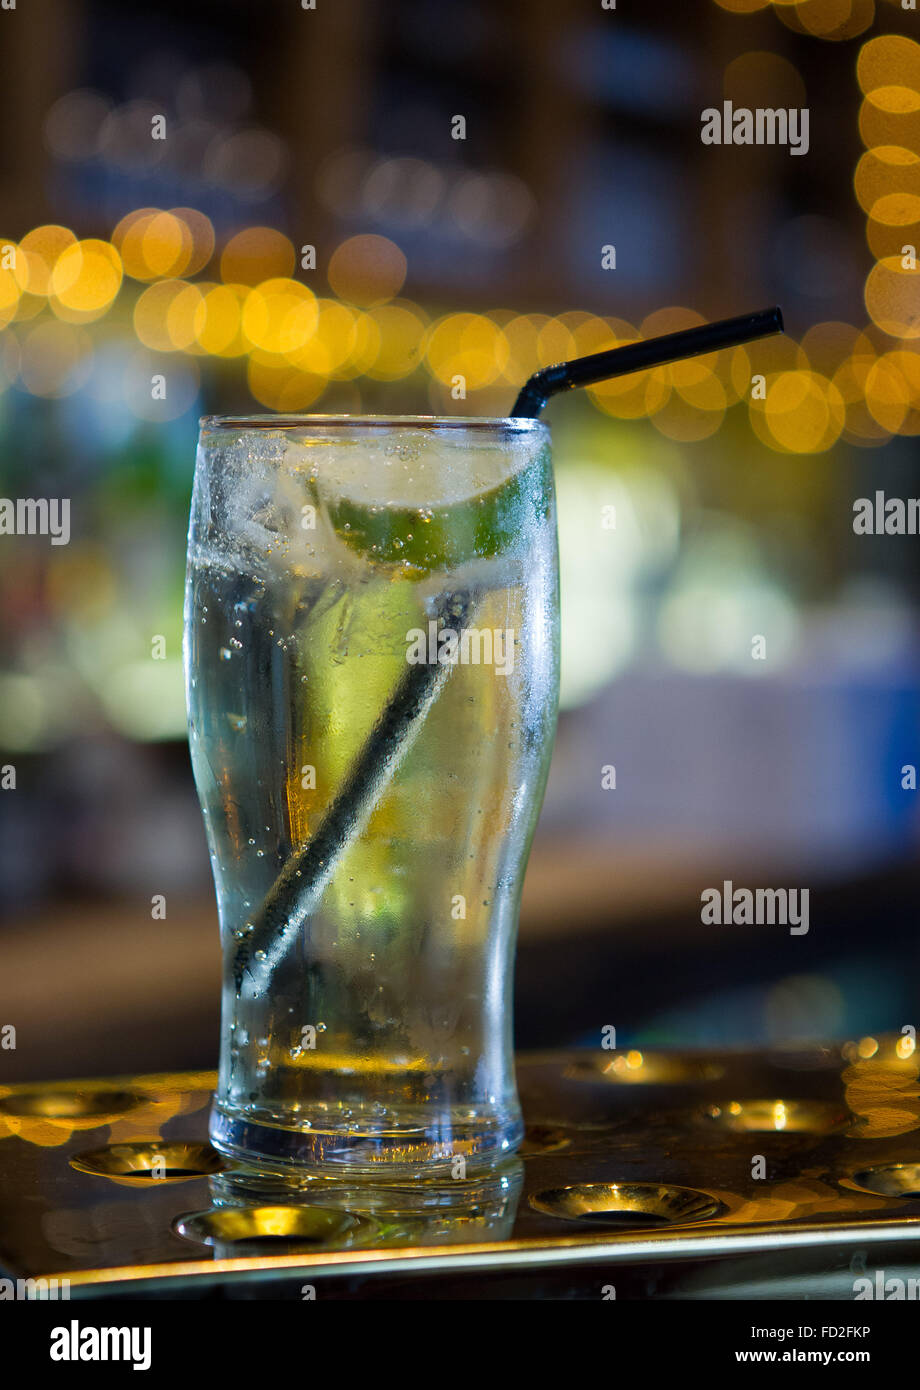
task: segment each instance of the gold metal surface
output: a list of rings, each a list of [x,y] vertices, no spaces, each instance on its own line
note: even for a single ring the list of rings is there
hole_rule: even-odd
[[[237,1208],[220,1208],[182,1215],[172,1225],[177,1234],[193,1242],[228,1250],[234,1255],[245,1253],[247,1247],[270,1253],[280,1250],[310,1250],[322,1247],[350,1245],[362,1237],[366,1240],[375,1233],[374,1223],[346,1211],[314,1206],[258,1206]]]
[[[219,1172],[224,1166],[222,1159],[213,1148],[206,1144],[149,1141],[141,1143],[124,1143],[79,1153],[70,1158],[70,1165],[76,1170],[129,1183],[170,1182],[185,1181]]]
[[[639,1269],[703,1271],[740,1258],[793,1270],[804,1260],[845,1271],[854,1250],[876,1249],[879,1259],[912,1259],[920,1233],[920,1061],[897,1036],[837,1044],[762,1053],[562,1052],[521,1056],[517,1072],[528,1134],[519,1156],[488,1175],[446,1184],[349,1181],[348,1175],[294,1180],[221,1163],[206,1142],[213,1072],[0,1087],[0,1274],[68,1279],[75,1298],[115,1292],[195,1297],[218,1282],[247,1282],[257,1298],[317,1277],[356,1288],[371,1280],[481,1279],[503,1270],[512,1281],[538,1271],[541,1281],[582,1270],[592,1289],[607,1264],[626,1274]],[[189,1258],[189,1237],[205,1242],[206,1258]]]
[[[719,1080],[724,1074],[724,1065],[710,1058],[632,1050],[620,1052],[603,1052],[573,1062],[566,1075],[574,1080],[642,1085],[668,1085]]]
[[[738,1133],[746,1132],[827,1134],[845,1129],[853,1123],[853,1118],[843,1106],[827,1102],[802,1102],[779,1100],[734,1100],[706,1106],[701,1113],[704,1121]]]
[[[530,1204],[536,1210],[557,1217],[572,1220],[590,1220],[597,1224],[644,1229],[708,1220],[719,1214],[723,1204],[706,1193],[669,1185],[624,1183],[620,1184],[595,1183],[545,1190],[530,1196]]]
[[[98,1090],[16,1090],[5,1096],[0,1096],[0,1113],[16,1117],[32,1117],[50,1119],[65,1119],[72,1122],[92,1120],[95,1124],[106,1123],[143,1103],[144,1097],[134,1092],[99,1089]]]

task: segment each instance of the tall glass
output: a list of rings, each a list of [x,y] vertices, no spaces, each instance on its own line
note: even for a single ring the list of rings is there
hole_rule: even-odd
[[[272,1170],[296,1165],[357,1176],[463,1175],[513,1152],[523,1135],[513,1069],[511,1005],[514,945],[523,875],[546,780],[556,717],[558,678],[558,566],[549,431],[537,420],[410,417],[259,416],[202,420],[189,533],[185,655],[192,759],[210,847],[222,935],[224,970],[219,1080],[210,1133],[218,1150]]]

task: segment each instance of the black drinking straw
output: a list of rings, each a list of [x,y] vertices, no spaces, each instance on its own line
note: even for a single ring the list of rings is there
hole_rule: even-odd
[[[782,312],[778,306],[761,311],[694,327],[650,340],[642,340],[539,370],[526,383],[520,392],[511,412],[512,417],[537,418],[550,397],[572,388],[592,385],[615,377],[735,346],[784,331]]]
[[[362,830],[378,798],[413,741],[452,667],[435,662],[408,666],[311,838],[293,852],[255,915],[234,956],[234,980],[238,996],[245,988],[258,994],[316,908],[341,854]],[[537,371],[524,386],[511,413],[513,417],[537,418],[549,397],[572,388],[734,346],[783,331],[782,311],[778,307],[619,347]],[[438,627],[462,628],[476,599],[466,591],[442,593],[435,606]]]
[[[309,839],[292,853],[250,923],[248,931],[235,950],[233,972],[237,996],[246,988],[258,992],[264,979],[287,953],[295,937],[318,906],[321,895],[344,849],[360,834],[376,802],[418,732],[452,666],[437,662],[437,652],[429,654],[429,662],[407,665],[388,702],[346,774],[345,779]],[[464,629],[474,598],[467,590],[444,592],[436,601],[434,618],[438,628]]]

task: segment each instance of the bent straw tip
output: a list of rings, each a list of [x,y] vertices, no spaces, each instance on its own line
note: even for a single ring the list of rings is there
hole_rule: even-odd
[[[763,311],[762,317],[767,321],[772,324],[774,331],[781,333],[785,332],[784,320],[782,310],[780,306],[777,305]]]

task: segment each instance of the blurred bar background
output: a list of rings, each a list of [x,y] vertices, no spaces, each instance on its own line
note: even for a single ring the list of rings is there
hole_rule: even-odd
[[[17,1026],[17,1050],[2,1053],[1,1080],[209,1065],[217,1054],[218,940],[205,843],[187,757],[180,651],[185,535],[198,415],[252,410],[502,415],[531,371],[560,359],[780,302],[788,336],[625,379],[553,402],[563,586],[563,711],[549,789],[525,891],[518,975],[518,1042],[529,1047],[595,1040],[612,1023],[622,1046],[740,1044],[901,1029],[918,1018],[917,797],[902,769],[920,764],[917,536],[853,534],[855,499],[920,495],[920,274],[910,262],[920,237],[920,20],[890,0],[704,0],[605,10],[596,3],[338,0],[310,11],[277,2],[161,3],[147,15],[106,0],[31,0],[0,22],[0,494],[71,499],[71,542],[55,548],[46,536],[0,535],[0,761],[16,778],[0,792],[0,1022]],[[810,888],[810,931],[700,925],[700,892],[722,883]],[[810,150],[703,145],[700,112],[722,105],[810,110]],[[166,896],[166,920],[150,917],[155,894]]]

